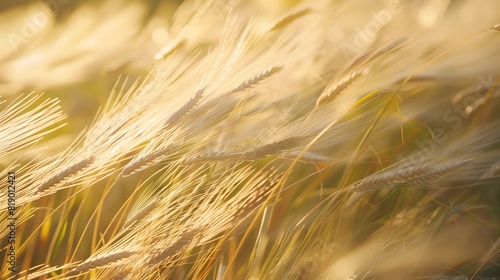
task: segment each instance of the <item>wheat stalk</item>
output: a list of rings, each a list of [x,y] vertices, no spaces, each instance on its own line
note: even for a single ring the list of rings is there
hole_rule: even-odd
[[[180,108],[174,113],[173,113],[165,123],[165,127],[171,126],[186,116],[189,112],[193,110],[193,108],[199,104],[204,95],[204,90],[206,89],[201,89],[196,92],[194,96]]]
[[[321,94],[317,101],[317,106],[328,103],[329,102],[338,95],[340,94],[360,78],[368,74],[369,72],[368,68],[362,68],[352,72],[345,76],[338,82],[334,84],[332,88],[325,92]]]
[[[307,140],[307,137],[299,136],[293,136],[285,139],[255,147],[246,152],[246,156],[250,158],[250,159],[254,159],[263,157],[271,155],[279,154],[284,152],[295,147],[300,147],[300,144],[304,143],[305,140]]]
[[[354,191],[359,192],[382,188],[387,187],[393,184],[428,184],[448,173],[455,171],[471,161],[470,159],[461,159],[459,160],[453,160],[442,162],[434,162],[420,163],[408,166],[402,166],[404,167],[396,166],[395,168],[373,174],[355,183],[352,187]]]
[[[132,250],[124,250],[120,251],[107,253],[103,255],[94,257],[82,263],[73,270],[76,272],[83,272],[97,268],[109,265],[119,261],[131,257],[139,252]]]
[[[43,192],[49,188],[58,184],[72,176],[80,172],[86,168],[94,162],[94,157],[90,157],[79,161],[73,164],[61,171],[46,180],[46,181],[39,185],[37,191],[39,192]]]
[[[229,94],[230,94],[246,90],[256,86],[256,85],[272,76],[283,68],[282,66],[274,66],[269,68],[255,76],[247,80],[235,88],[230,91]]]
[[[155,198],[142,207],[142,208],[133,215],[129,217],[125,223],[124,222],[123,228],[127,228],[131,226],[134,223],[138,223],[142,220],[154,209],[160,206],[161,204],[161,200],[157,198]]]

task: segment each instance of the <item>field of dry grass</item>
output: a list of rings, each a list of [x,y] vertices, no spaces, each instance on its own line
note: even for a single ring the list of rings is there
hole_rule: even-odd
[[[0,175],[4,186],[0,199],[2,279],[346,279],[499,279],[500,273],[500,13],[499,1],[433,0],[267,0],[107,1],[59,0],[2,2],[0,9]]]

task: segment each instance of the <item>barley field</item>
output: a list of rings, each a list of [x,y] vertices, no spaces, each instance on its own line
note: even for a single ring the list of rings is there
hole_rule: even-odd
[[[0,2],[0,173],[2,184],[0,199],[0,233],[1,279],[208,279],[221,280],[244,279],[429,279],[500,279],[500,3],[496,0],[473,1],[459,0],[190,0],[182,1],[136,0],[24,0]]]

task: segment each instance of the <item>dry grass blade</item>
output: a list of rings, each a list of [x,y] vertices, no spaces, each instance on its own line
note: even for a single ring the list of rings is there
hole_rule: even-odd
[[[71,165],[48,179],[39,186],[37,190],[38,192],[42,192],[46,190],[51,187],[60,183],[69,177],[76,174],[84,169],[94,162],[94,157],[90,157],[85,159],[84,159],[72,165]]]

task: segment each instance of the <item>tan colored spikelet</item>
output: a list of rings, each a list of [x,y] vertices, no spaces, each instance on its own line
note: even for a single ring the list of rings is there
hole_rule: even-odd
[[[246,153],[245,157],[253,159],[260,158],[271,155],[275,155],[280,154],[290,149],[300,147],[301,144],[304,144],[306,137],[298,136],[292,136],[278,141],[253,148]]]
[[[255,192],[254,192],[242,202],[235,214],[234,217],[235,222],[237,222],[253,211],[266,199],[270,192],[275,182],[273,181],[264,181],[258,188]]]
[[[193,97],[174,113],[173,113],[165,123],[165,128],[174,124],[191,112],[195,106],[197,106],[203,97],[205,88],[202,88],[197,91]]]
[[[328,103],[350,86],[360,78],[368,73],[368,68],[362,68],[350,73],[342,78],[339,82],[335,83],[330,89],[326,89],[320,96],[317,100],[316,105],[319,106]]]
[[[291,23],[296,20],[310,13],[312,11],[308,8],[303,8],[303,9],[296,11],[294,11],[286,15],[279,19],[274,23],[271,26],[268,30],[268,31],[272,31],[280,29]]]
[[[332,158],[320,154],[309,152],[307,152],[302,155],[300,159],[304,161],[313,162],[324,162],[324,163],[333,161],[332,160]],[[290,152],[283,155],[286,158],[290,158],[294,159],[298,157],[302,152],[303,151],[297,151],[295,152]]]
[[[91,270],[97,268],[105,266],[130,257],[137,253],[136,251],[132,250],[122,250],[120,251],[112,252],[99,256],[89,259],[82,263],[73,270],[79,272],[83,272]]]
[[[233,93],[246,90],[251,88],[257,85],[257,84],[270,77],[281,70],[284,67],[280,66],[274,66],[267,69],[261,73],[250,79],[244,82],[240,85],[233,89],[230,93]]]
[[[67,178],[81,171],[90,165],[94,162],[94,157],[90,157],[82,160],[66,168],[57,174],[51,177],[44,182],[39,186],[37,190],[38,192],[42,192],[55,185],[60,183],[66,179]]]
[[[196,228],[187,230],[179,235],[177,239],[172,243],[164,248],[160,249],[156,249],[151,252],[149,257],[146,263],[148,265],[154,265],[172,257],[179,253],[188,246],[196,242],[198,236],[203,232],[201,226]]]
[[[172,145],[164,148],[161,148],[148,154],[137,157],[132,160],[125,166],[120,174],[120,177],[126,177],[131,175],[142,170],[147,167],[159,162],[163,157],[165,155],[172,151],[178,150],[182,145]]]
[[[452,160],[444,162],[439,162],[419,163],[412,165],[401,167],[396,167],[383,172],[380,172],[367,177],[355,183],[352,188],[354,191],[359,192],[383,188],[393,184],[424,184],[432,182],[440,177],[461,167],[465,164],[471,161],[467,159],[463,159],[459,160]]]

